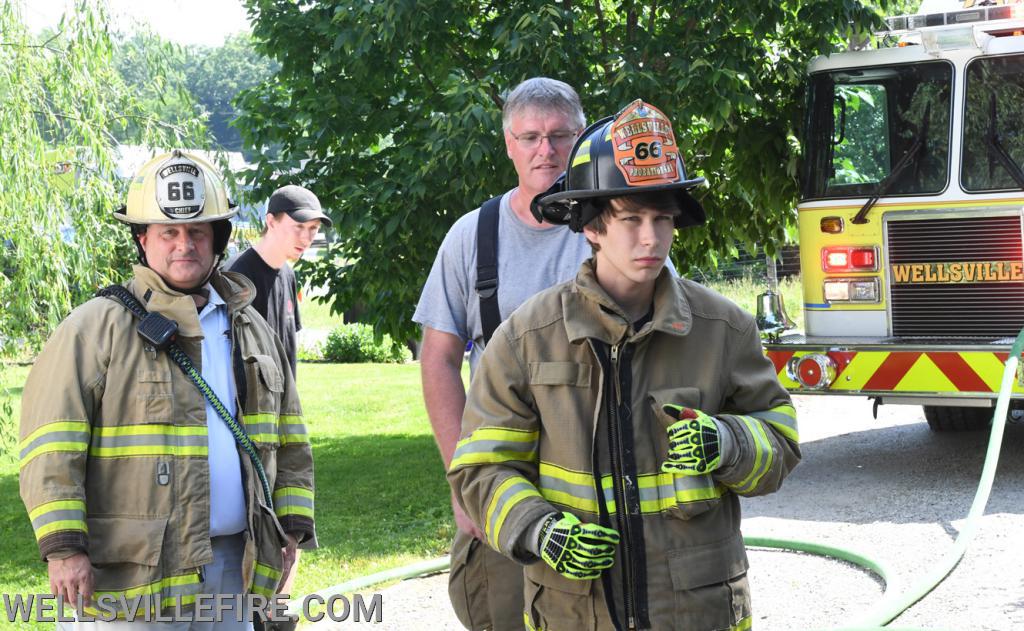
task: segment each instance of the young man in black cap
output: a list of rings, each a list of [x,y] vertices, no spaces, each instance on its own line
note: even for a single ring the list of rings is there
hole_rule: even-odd
[[[331,219],[323,212],[318,198],[309,190],[297,185],[287,185],[276,190],[270,197],[267,208],[265,227],[260,239],[255,245],[228,262],[227,269],[244,275],[255,284],[257,293],[252,305],[268,323],[282,341],[294,376],[297,368],[297,347],[296,336],[301,327],[297,302],[297,289],[294,273],[288,262],[298,260],[310,245],[322,225],[331,227]],[[299,552],[297,552],[291,574],[282,579],[281,593],[290,593],[298,565]],[[278,631],[288,631],[295,628],[295,622],[272,622],[264,624],[262,628]],[[256,631],[261,631],[261,622],[257,620],[253,624]]]
[[[296,371],[297,355],[296,335],[301,326],[296,300],[297,290],[294,273],[287,262],[298,260],[310,245],[321,226],[331,227],[331,219],[323,212],[318,198],[309,190],[297,185],[287,185],[276,190],[268,202],[265,228],[259,241],[252,247],[230,261],[227,265],[228,270],[243,274],[255,284],[257,292],[253,305],[279,336],[285,348],[294,375]]]

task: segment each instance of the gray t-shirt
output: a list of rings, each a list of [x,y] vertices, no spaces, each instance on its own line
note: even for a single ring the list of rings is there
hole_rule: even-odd
[[[558,283],[574,278],[580,266],[591,254],[591,248],[582,233],[573,233],[565,226],[549,227],[534,223],[527,225],[510,208],[511,190],[502,197],[500,204],[498,238],[498,302],[501,315],[504,320],[520,305],[535,294]],[[478,208],[461,217],[450,229],[440,248],[420,297],[413,319],[418,324],[474,341],[470,357],[470,371],[475,370],[483,351],[483,336],[476,282],[476,264]]]
[[[543,227],[534,222],[525,223],[511,210],[509,190],[502,198],[500,204],[498,238],[498,300],[501,317],[505,319],[530,297],[554,285],[575,278],[581,264],[591,256],[591,248],[583,234],[571,232],[567,226]],[[484,345],[478,295],[475,289],[478,208],[461,217],[450,229],[440,248],[420,297],[413,319],[417,324],[473,341],[469,368],[474,371],[482,355]],[[675,272],[670,260],[667,265]]]

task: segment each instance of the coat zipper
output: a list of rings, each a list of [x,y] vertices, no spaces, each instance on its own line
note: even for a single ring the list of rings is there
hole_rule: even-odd
[[[619,410],[622,400],[619,373],[619,353],[623,343],[612,345],[610,353],[615,390],[614,404],[609,411],[610,453],[614,493],[616,505],[616,518],[622,535],[624,591],[624,611],[628,629],[636,629],[635,608],[635,582],[633,562],[633,545],[627,506],[625,488],[626,481],[624,472],[619,417]]]

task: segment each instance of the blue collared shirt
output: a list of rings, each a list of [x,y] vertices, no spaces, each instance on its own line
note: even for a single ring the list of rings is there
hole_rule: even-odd
[[[210,537],[241,533],[246,527],[246,516],[240,457],[235,440],[227,425],[207,400],[206,411],[208,434],[208,454],[210,477]],[[202,376],[232,416],[237,418],[236,387],[234,381],[231,351],[230,325],[226,304],[209,283],[205,288],[210,291],[209,300],[199,313],[199,320],[204,336],[202,343]]]

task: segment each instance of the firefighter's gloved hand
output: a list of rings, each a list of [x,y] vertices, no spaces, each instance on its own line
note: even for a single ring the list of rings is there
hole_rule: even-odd
[[[598,525],[580,522],[578,518],[569,513],[562,513],[562,517],[551,515],[540,530],[540,555],[543,560],[560,574],[570,579],[579,580],[594,579],[599,577],[602,570],[609,568],[613,565],[615,549],[620,540],[617,531]]]
[[[662,471],[684,475],[703,475],[718,469],[721,464],[721,448],[720,431],[716,420],[697,409],[673,405],[663,405],[663,412],[675,421],[667,429],[669,441],[668,459],[662,464]]]

